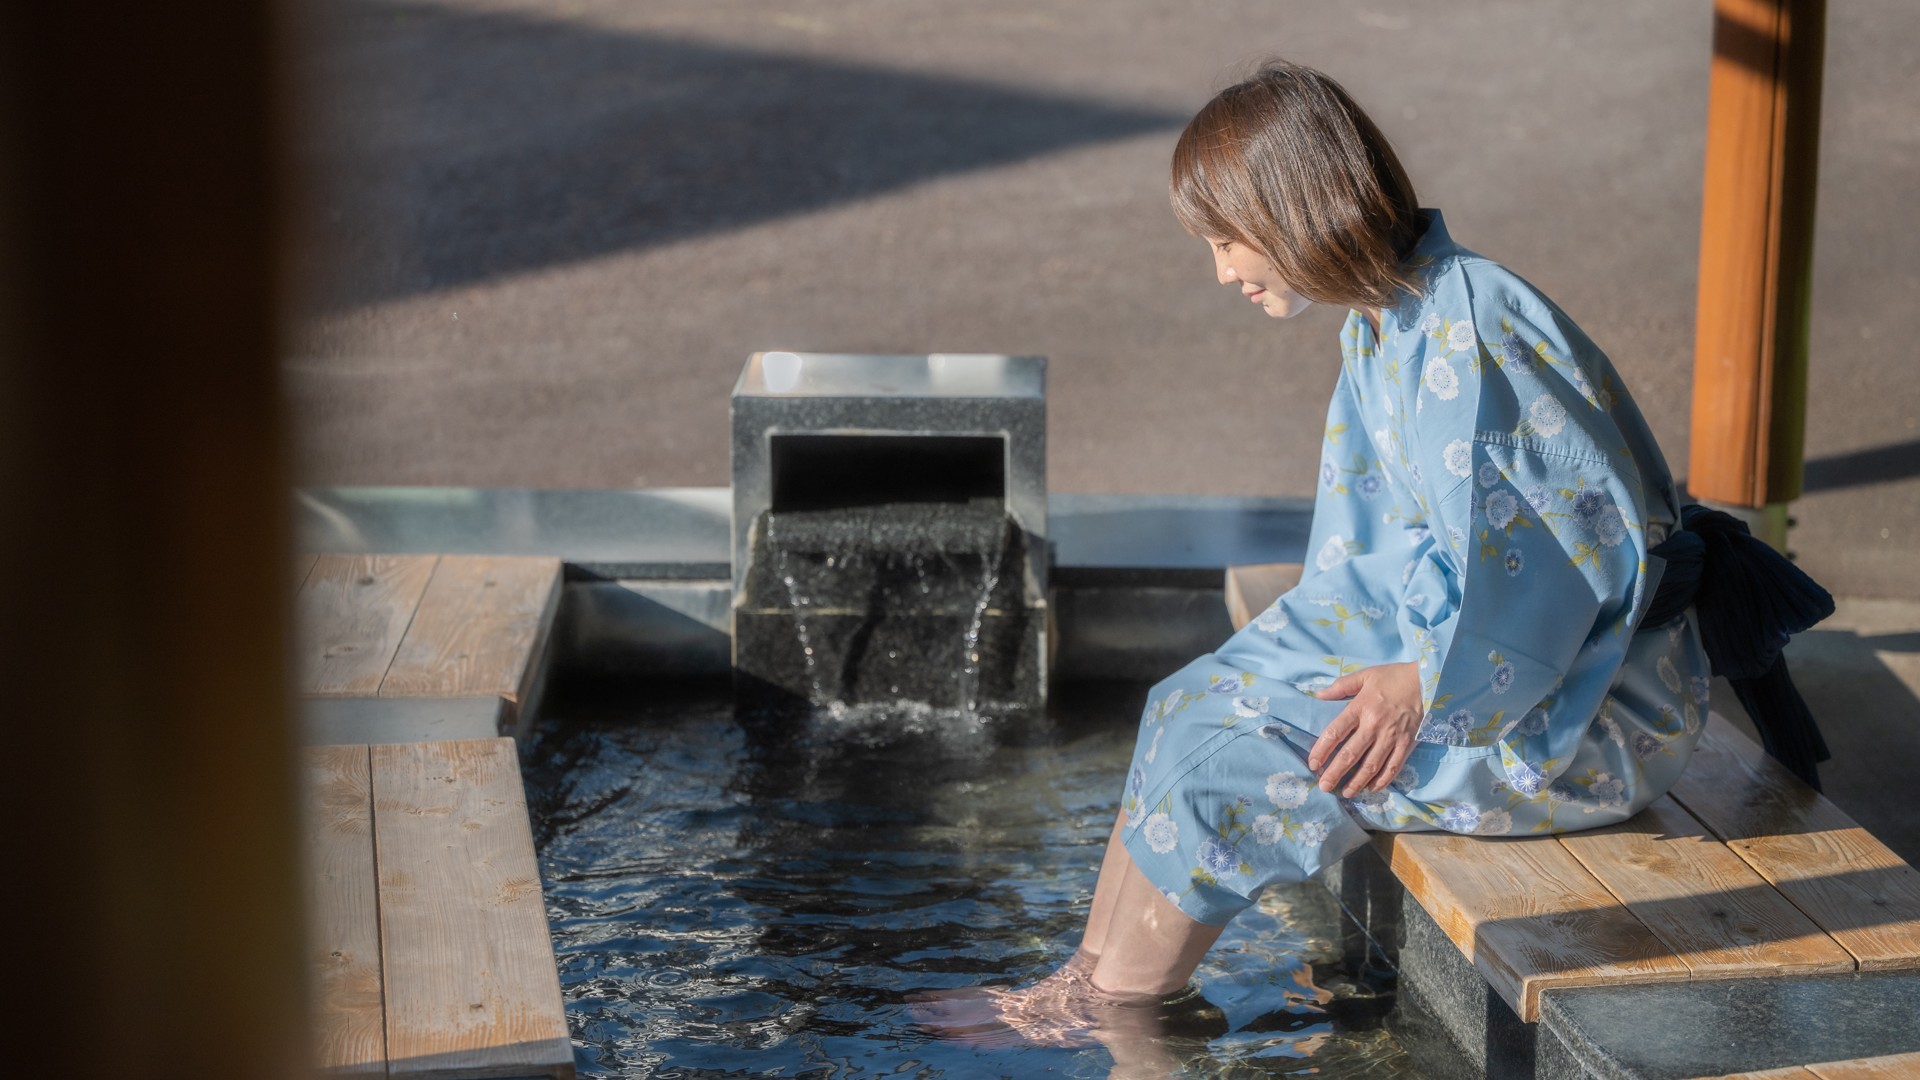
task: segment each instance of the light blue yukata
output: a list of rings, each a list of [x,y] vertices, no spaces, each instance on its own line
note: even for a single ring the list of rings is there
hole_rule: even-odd
[[[1691,755],[1706,716],[1709,667],[1690,614],[1660,628],[1638,627],[1664,564],[1648,553],[1678,521],[1678,503],[1662,454],[1608,359],[1559,308],[1514,273],[1451,242],[1437,211],[1425,211],[1429,224],[1408,263],[1420,291],[1382,314],[1380,334],[1356,311],[1342,331],[1343,369],[1328,413],[1306,569],[1301,582],[1225,643],[1156,686],[1147,704],[1123,798],[1126,847],[1135,864],[1187,914],[1203,923],[1223,924],[1271,884],[1308,878],[1363,843],[1366,830],[1437,830],[1486,835],[1552,833],[1623,821],[1666,791]],[[1312,696],[1339,675],[1394,662],[1418,662],[1425,717],[1409,760],[1387,790],[1349,800],[1319,790],[1305,760],[1314,739],[1347,705]]]

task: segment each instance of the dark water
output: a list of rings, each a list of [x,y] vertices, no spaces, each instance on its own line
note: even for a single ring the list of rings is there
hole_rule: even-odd
[[[638,1077],[1107,1077],[1124,1050],[962,1045],[917,1031],[907,1011],[908,995],[932,989],[1029,982],[1059,966],[1076,944],[1130,750],[1139,691],[1078,692],[1078,709],[1011,725],[922,710],[827,714],[775,724],[740,723],[723,689],[655,689],[620,705],[559,704],[525,762],[555,951],[582,1076]],[[1312,884],[1275,893],[1235,922],[1198,973],[1203,996],[1146,1056],[1170,1054],[1180,1064],[1125,1074],[1226,1077],[1414,1075],[1405,1055],[1377,1027],[1377,999],[1337,975],[1337,914],[1325,890]]]

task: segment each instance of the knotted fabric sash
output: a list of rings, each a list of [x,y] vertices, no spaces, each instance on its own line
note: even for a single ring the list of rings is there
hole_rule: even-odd
[[[1640,626],[1643,631],[1661,627],[1694,606],[1702,641],[1714,674],[1726,678],[1759,731],[1766,751],[1816,790],[1820,788],[1816,764],[1831,757],[1816,722],[1790,678],[1781,651],[1791,637],[1834,613],[1834,602],[1828,592],[1772,547],[1751,535],[1745,523],[1723,512],[1690,503],[1682,509],[1681,529],[1650,551],[1667,562],[1664,574]]]

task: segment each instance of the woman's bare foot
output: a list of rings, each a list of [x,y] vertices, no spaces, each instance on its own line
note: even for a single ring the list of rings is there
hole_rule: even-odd
[[[1094,985],[1091,976],[1097,957],[1079,952],[1057,971],[1033,984],[1018,988],[981,988],[930,995],[914,1005],[917,1024],[942,1036],[979,1045],[1037,1045],[1067,1048],[1105,1045],[1116,1054],[1116,1062],[1141,1055],[1128,1052],[1159,1035],[1166,1010],[1194,997],[1189,989],[1174,995],[1133,995],[1109,993]]]
[[[1084,941],[1096,949],[1080,948],[1059,970],[1029,986],[1015,989],[991,988],[941,992],[920,998],[911,1008],[917,1026],[942,1036],[985,1045],[1035,1044],[1060,1047],[1106,1046],[1115,1058],[1115,1078],[1163,1074],[1175,1064],[1162,1045],[1167,1020],[1200,1000],[1187,981],[1223,928],[1195,922],[1148,881],[1126,853],[1118,820],[1104,858]]]

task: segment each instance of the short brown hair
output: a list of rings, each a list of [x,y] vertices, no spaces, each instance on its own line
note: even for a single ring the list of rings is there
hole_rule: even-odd
[[[1423,230],[1414,189],[1386,138],[1337,82],[1314,69],[1273,59],[1249,78],[1220,92],[1190,120],[1175,146],[1171,170],[1171,201],[1181,223],[1193,234],[1246,243],[1267,258],[1290,287],[1315,302],[1389,307],[1417,287],[1401,267]]]

